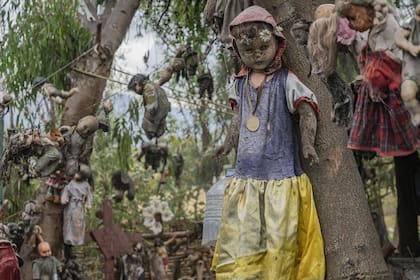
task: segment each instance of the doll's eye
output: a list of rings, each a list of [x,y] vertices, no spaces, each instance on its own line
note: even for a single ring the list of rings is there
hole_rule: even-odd
[[[260,51],[261,49],[263,51],[268,49],[270,47],[267,45],[263,45],[260,47]]]

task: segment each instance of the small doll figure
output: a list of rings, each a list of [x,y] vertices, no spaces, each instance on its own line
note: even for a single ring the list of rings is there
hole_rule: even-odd
[[[0,223],[0,278],[3,280],[20,280],[21,276],[19,268],[19,263],[12,243],[8,239],[9,232],[7,226]]]
[[[129,255],[122,256],[123,272],[120,279],[123,280],[145,280],[145,263],[143,259],[146,257],[146,253],[141,243],[138,243],[133,246],[133,253]]]
[[[52,255],[50,246],[48,242],[42,241],[44,242],[39,243],[38,248],[38,252],[40,257],[34,260],[32,264],[32,274],[33,280],[59,280],[58,275],[61,271],[62,267],[62,263],[53,256]]]
[[[155,172],[159,172],[163,171],[167,163],[168,153],[168,148],[166,144],[161,143],[157,144],[153,143],[142,143],[141,148],[141,153],[137,156],[137,160],[141,161],[142,158],[145,157],[144,168],[148,169],[150,165]]]
[[[3,115],[7,113],[8,111],[9,105],[12,100],[11,94],[5,93],[2,98],[0,102],[0,115]]]
[[[90,146],[91,142],[91,137],[99,127],[98,119],[94,116],[89,115],[80,119],[76,127],[72,129],[72,131],[68,137],[69,139],[69,144],[66,145],[65,153],[66,163],[65,172],[68,177],[73,177],[78,170],[83,169],[89,169],[87,153],[88,155],[93,147]]]
[[[353,94],[351,88],[337,73],[337,61],[344,59],[346,55],[350,54],[350,57],[354,63],[355,69],[360,42],[365,38],[349,27],[349,23],[347,19],[338,17],[333,4],[322,4],[315,10],[314,20],[309,29],[307,49],[311,66],[311,73],[318,74],[328,87],[333,99],[332,121],[337,124],[349,128],[352,122],[353,106]]]
[[[63,173],[59,170],[57,170],[52,174],[48,177],[45,183],[48,187],[47,192],[45,199],[53,203],[60,204],[61,192],[67,183],[67,181]]]
[[[133,76],[128,85],[128,89],[134,91],[138,94],[143,96],[143,101],[145,110],[142,125],[144,131],[149,139],[155,138],[162,136],[166,129],[166,117],[170,110],[170,103],[168,99],[164,90],[158,85],[149,80],[147,76],[141,74],[137,74]]]
[[[35,168],[37,175],[44,177],[48,176],[54,173],[60,166],[63,162],[62,148],[64,144],[64,139],[61,133],[57,128],[53,128],[47,136],[41,137],[40,145],[36,146],[37,152],[41,155],[38,159]]]
[[[299,153],[312,162],[318,162],[318,156],[314,148],[317,125],[318,106],[315,95],[289,70],[282,66],[281,57],[285,48],[285,38],[272,15],[260,6],[251,6],[239,14],[230,24],[230,31],[233,38],[233,46],[243,66],[236,76],[234,103],[239,115],[239,142],[234,174],[225,189],[221,224],[212,265],[218,279],[324,279],[325,271],[325,260],[321,232],[309,179],[301,167]],[[299,117],[301,147],[300,148],[294,116]]]
[[[40,88],[41,91],[43,95],[50,99],[55,103],[60,104],[64,104],[66,99],[68,98],[79,91],[77,87],[73,88],[68,91],[57,89],[53,84],[49,83],[47,83],[47,79],[43,77],[36,77],[33,82],[33,87],[36,88]]]
[[[410,113],[413,124],[417,127],[420,123],[420,104],[418,98],[420,84],[420,30],[420,4],[417,4],[415,11],[415,15],[405,27],[404,25],[404,32],[395,34],[395,44],[404,51],[404,60],[402,72],[402,77],[403,81],[401,87],[401,96],[407,109]]]
[[[101,108],[98,112],[96,117],[97,117],[99,128],[100,129],[105,132],[108,132],[109,130],[110,125],[109,114],[113,109],[113,105],[111,102],[107,101],[105,102],[104,102]]]
[[[36,246],[36,228],[37,226],[40,222],[42,210],[42,207],[33,200],[29,200],[24,203],[24,208],[22,214],[23,225],[25,238],[29,239],[29,243],[34,249]]]
[[[120,170],[118,170],[112,174],[112,180],[111,178],[112,186],[116,189],[117,193],[117,194],[113,196],[113,198],[117,203],[121,202],[124,196],[124,193],[127,192],[126,195],[128,200],[133,200],[135,196],[135,184],[133,180],[129,175],[129,174],[124,172]]]
[[[340,0],[335,2],[338,14],[349,19],[351,29],[361,32],[369,31],[367,43],[362,49],[358,59],[363,79],[358,89],[354,115],[348,143],[349,149],[374,152],[381,156],[394,156],[396,184],[398,198],[397,215],[399,234],[399,250],[402,255],[411,256],[420,256],[420,245],[417,226],[417,204],[415,196],[415,189],[416,175],[420,167],[420,163],[416,149],[419,142],[418,131],[411,121],[410,114],[404,104],[400,94],[401,82],[401,75],[402,51],[396,45],[394,38],[395,34],[403,32],[396,19],[394,8],[386,0]]]
[[[90,187],[91,188],[87,180],[91,175],[78,170],[68,185],[65,186],[61,195],[61,204],[65,205],[63,216],[64,216],[63,223],[63,238],[65,246],[66,258],[73,258],[71,247],[74,245],[84,245],[85,227],[85,207],[90,207],[93,198]]]

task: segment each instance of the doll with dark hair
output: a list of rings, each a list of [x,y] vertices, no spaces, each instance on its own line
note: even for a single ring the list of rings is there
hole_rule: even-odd
[[[301,168],[299,153],[311,163],[317,163],[319,159],[314,147],[317,125],[318,105],[314,93],[301,82],[295,74],[282,65],[281,58],[285,48],[286,40],[275,20],[269,12],[258,6],[251,6],[239,14],[230,24],[230,31],[233,38],[233,47],[242,64],[242,68],[236,76],[231,102],[238,112],[238,122],[239,134],[235,172],[225,189],[221,224],[212,264],[218,279],[325,279],[325,262],[322,237],[310,181]],[[296,126],[295,118],[299,118],[299,127]],[[300,129],[300,142],[296,132]]]
[[[142,127],[146,135],[149,139],[156,138],[162,136],[166,129],[166,117],[170,110],[170,103],[168,99],[164,90],[158,85],[149,80],[147,76],[140,74],[135,74],[129,82],[128,87],[129,90],[133,90],[135,93],[143,96],[143,102],[145,111],[142,123]]]
[[[117,202],[121,202],[124,196],[124,193],[127,192],[126,196],[129,201],[133,200],[135,196],[135,185],[133,179],[128,175],[130,174],[125,173],[120,170],[118,170],[112,174],[112,180],[111,178],[112,186],[117,190],[117,194],[113,196],[113,199]]]

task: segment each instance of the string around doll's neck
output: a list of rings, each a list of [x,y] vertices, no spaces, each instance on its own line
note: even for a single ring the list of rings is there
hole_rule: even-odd
[[[251,115],[255,115],[257,108],[259,104],[263,89],[267,79],[267,75],[264,75],[264,79],[262,83],[257,87],[257,91],[256,102],[255,106],[252,106],[251,96],[250,95],[249,90],[250,84],[249,80],[250,72],[248,72],[246,76],[245,85],[245,94],[247,98],[247,101],[249,109],[251,113]]]
[[[257,131],[260,126],[260,122],[258,117],[255,114],[258,106],[260,102],[260,100],[262,93],[267,77],[267,75],[264,75],[264,79],[263,81],[257,89],[256,103],[253,107],[249,91],[249,71],[246,76],[245,87],[245,94],[247,98],[248,106],[250,111],[250,115],[248,118],[246,125],[249,131],[253,132]]]

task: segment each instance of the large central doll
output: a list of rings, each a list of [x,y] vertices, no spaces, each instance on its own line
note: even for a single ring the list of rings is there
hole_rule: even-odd
[[[299,142],[294,117],[299,117],[302,156],[317,163],[318,159],[314,146],[317,122],[318,107],[315,96],[293,73],[281,65],[281,56],[285,48],[285,39],[273,17],[263,7],[251,6],[242,12],[231,22],[230,27],[234,47],[243,66],[236,78],[231,102],[237,109],[239,116],[239,138],[235,174],[225,190],[221,227],[216,245],[213,267],[216,271],[217,279],[324,279],[325,269],[323,242],[309,178],[303,172],[299,159]]]

